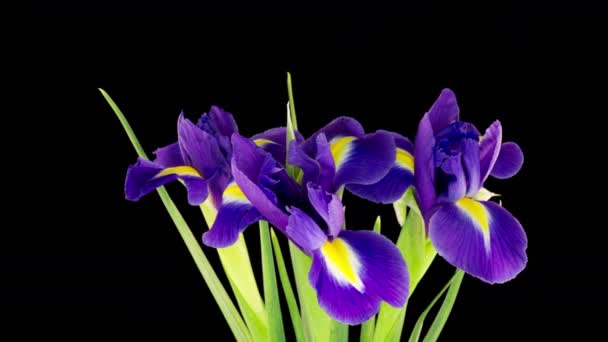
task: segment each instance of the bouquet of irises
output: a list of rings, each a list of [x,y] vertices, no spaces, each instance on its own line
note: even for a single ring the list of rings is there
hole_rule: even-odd
[[[407,302],[437,254],[457,269],[454,275],[420,315],[409,335],[409,341],[435,341],[446,323],[465,273],[491,284],[510,281],[526,266],[527,237],[519,221],[499,204],[490,200],[495,194],[482,186],[489,176],[501,179],[513,177],[523,165],[523,155],[517,143],[503,141],[501,123],[495,120],[483,134],[472,124],[461,120],[454,92],[446,88],[422,117],[413,143],[399,133],[383,130],[369,133],[352,117],[338,117],[307,138],[298,131],[290,74],[288,74],[288,101],[285,127],[273,128],[250,137],[241,136],[233,114],[214,106],[194,123],[181,114],[177,124],[177,142],[155,150],[155,158],[148,159],[124,116],[106,92],[100,90],[119,118],[139,156],[137,162],[128,168],[125,185],[126,199],[135,201],[154,190],[158,192],[237,341],[348,341],[349,326],[361,325],[359,340],[364,341],[396,341],[401,340]],[[346,223],[342,199],[344,191],[375,203],[392,204],[401,229],[396,243],[382,235],[380,216],[373,227],[353,227]],[[196,238],[162,185],[176,180],[184,184],[189,205],[199,206],[209,230]],[[243,231],[255,223],[259,225],[263,293],[258,288]],[[236,305],[222,284],[201,247],[201,243],[217,250]],[[429,328],[423,329],[427,314],[445,293],[445,297]],[[286,334],[279,287],[287,305],[291,334]],[[283,250],[288,244],[289,260]]]

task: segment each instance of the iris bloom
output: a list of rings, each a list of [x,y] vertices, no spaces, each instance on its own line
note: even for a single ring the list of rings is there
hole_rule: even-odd
[[[450,263],[470,274],[490,283],[502,283],[515,277],[526,265],[527,238],[521,224],[504,208],[493,202],[475,199],[489,175],[498,178],[509,178],[518,172],[523,162],[523,154],[515,143],[502,143],[502,129],[499,121],[495,121],[481,136],[478,130],[470,123],[459,121],[459,110],[454,93],[446,88],[420,122],[415,142],[415,184],[421,210],[426,221],[429,237],[438,253]]]
[[[232,140],[234,151],[232,162],[232,171],[240,192],[235,197],[252,204],[260,214],[282,232],[305,253],[313,259],[309,277],[310,285],[316,289],[319,305],[334,319],[350,324],[360,324],[378,312],[382,300],[396,307],[404,306],[408,295],[408,275],[405,261],[396,246],[385,237],[370,231],[353,231],[343,230],[344,220],[343,206],[338,196],[311,182],[304,187],[289,177],[285,170],[270,154],[259,148],[250,140],[234,133]],[[225,230],[235,227],[226,225],[221,228]],[[235,234],[229,231],[226,235]],[[343,179],[349,179],[347,174]]]
[[[304,142],[292,141],[289,147],[289,163],[300,167],[303,171],[303,183],[312,182],[319,185],[328,192],[335,193],[343,186],[356,195],[374,202],[391,203],[400,198],[408,187],[413,184],[413,173],[414,169],[412,153],[412,145],[409,140],[395,133],[381,130],[371,134],[365,134],[363,127],[354,119],[347,117],[339,117],[314,134]]]

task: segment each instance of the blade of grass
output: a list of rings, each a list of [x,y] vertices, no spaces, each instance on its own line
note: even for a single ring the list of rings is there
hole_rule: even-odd
[[[248,329],[225,289],[216,274],[186,222],[164,187],[159,187],[157,191],[166,209],[177,228],[181,236],[197,267],[220,309],[237,341],[253,341]],[[131,127],[124,115],[112,99],[103,89],[99,89],[102,94],[115,113],[122,125],[138,155],[143,158],[147,158],[145,153]]]
[[[282,317],[276,277],[274,261],[269,229],[267,221],[259,221],[260,232],[261,252],[265,303],[268,319],[268,333],[269,331],[268,341],[285,341],[285,334],[284,334]]]
[[[273,247],[277,263],[277,267],[283,291],[287,302],[290,315],[295,336],[297,342],[304,342],[304,335],[300,313],[298,307],[292,287],[291,282],[288,275],[280,245],[275,233],[271,229],[271,235]]]

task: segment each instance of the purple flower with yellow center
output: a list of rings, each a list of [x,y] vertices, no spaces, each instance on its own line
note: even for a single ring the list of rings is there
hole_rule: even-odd
[[[213,105],[208,113],[203,114],[196,125],[181,114],[178,120],[178,142],[154,151],[156,158],[152,161],[141,158],[128,169],[125,186],[126,197],[130,200],[136,200],[160,186],[176,180],[182,181],[187,190],[190,205],[200,205],[209,199],[212,208],[218,212],[210,231],[204,233],[204,239],[215,242],[216,245],[229,245],[237,240],[239,232],[249,225],[259,220],[261,216],[247,200],[233,180],[230,167],[230,161],[233,153],[230,138],[232,134],[239,131],[232,114]],[[285,128],[275,128],[253,136],[251,140],[277,157],[285,155],[285,145],[286,135]],[[215,226],[231,225],[235,229],[214,229]],[[227,231],[236,233],[229,236],[223,235]],[[299,134],[298,139],[303,140]]]
[[[378,312],[381,302],[385,301],[395,307],[402,307],[407,300],[409,280],[406,264],[400,252],[391,241],[379,234],[368,231],[355,231],[343,230],[344,220],[344,209],[338,196],[311,182],[306,183],[306,187],[300,185],[290,178],[283,167],[268,153],[258,147],[250,140],[234,133],[232,140],[234,151],[231,165],[235,181],[242,193],[253,205],[261,215],[283,233],[297,246],[313,260],[309,275],[309,282],[316,291],[319,304],[332,318],[348,324],[359,324],[367,320]]]
[[[427,231],[430,239],[439,254],[451,264],[488,283],[502,283],[514,278],[526,265],[527,238],[521,224],[503,207],[493,202],[475,199],[489,175],[503,179],[516,175],[523,163],[523,155],[518,145],[512,142],[502,143],[502,129],[499,121],[495,121],[482,136],[472,124],[459,121],[459,110],[454,93],[446,88],[420,122],[415,142],[415,185],[420,207],[427,225]]]
[[[303,171],[303,178],[302,183],[312,182],[319,185],[328,192],[335,193],[343,186],[356,195],[374,202],[391,203],[399,199],[413,182],[414,167],[412,153],[413,149],[410,141],[396,133],[380,130],[371,134],[366,134],[362,126],[355,119],[348,117],[341,117],[334,120],[302,143],[295,141],[291,142],[289,148],[289,163],[300,167]]]

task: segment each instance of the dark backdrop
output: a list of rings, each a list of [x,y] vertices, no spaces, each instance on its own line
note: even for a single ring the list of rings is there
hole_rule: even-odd
[[[584,191],[599,191],[598,170],[602,155],[591,150],[602,145],[603,136],[591,132],[604,112],[605,54],[600,47],[605,38],[601,18],[480,17],[476,18],[443,17],[330,17],[110,18],[40,18],[27,22],[30,29],[16,40],[17,63],[9,65],[18,75],[26,95],[15,115],[17,140],[16,160],[26,175],[9,180],[8,189],[19,189],[10,202],[24,210],[18,221],[3,228],[1,307],[10,321],[36,325],[47,322],[63,333],[80,326],[94,326],[99,331],[115,331],[127,324],[154,330],[177,327],[198,332],[203,340],[211,335],[232,336],[158,197],[153,194],[136,203],[124,200],[123,184],[126,168],[137,158],[119,123],[96,89],[105,88],[126,114],[147,152],[176,140],[176,117],[182,109],[193,120],[215,103],[234,113],[243,134],[249,135],[284,123],[286,96],[285,72],[292,71],[298,117],[302,132],[307,135],[339,115],[350,115],[361,121],[369,131],[385,127],[413,138],[418,120],[444,87],[453,88],[459,99],[462,118],[483,129],[497,118],[503,123],[504,139],[519,142],[527,160],[518,176],[506,181],[489,180],[487,187],[503,195],[503,204],[523,223],[529,237],[528,265],[518,278],[504,285],[491,286],[466,276],[451,318],[441,336],[446,340],[515,340],[567,331],[589,336],[602,315],[589,315],[590,303],[606,305],[600,279],[607,274],[599,262],[603,223],[590,218],[598,202]],[[370,204],[346,195],[347,223],[360,228],[370,228],[376,215],[383,214],[385,232],[394,239],[398,229],[390,207]],[[406,324],[408,328],[453,270],[438,257],[412,300]],[[205,229],[199,210],[188,206],[181,186],[169,185],[170,191],[197,236]],[[258,233],[254,227],[246,232],[254,260],[258,255]],[[219,266],[213,249],[203,248],[215,266]]]

